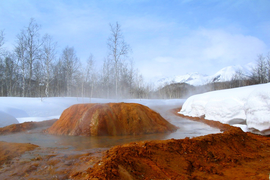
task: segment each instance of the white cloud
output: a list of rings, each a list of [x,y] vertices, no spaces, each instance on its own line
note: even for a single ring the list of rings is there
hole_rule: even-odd
[[[267,50],[267,47],[263,41],[255,37],[243,35],[244,34],[235,34],[221,30],[204,29],[200,29],[193,32],[190,36],[186,38],[182,44],[181,48],[185,49],[189,48],[198,51],[196,54],[198,56],[197,59],[203,62],[206,61],[213,61],[213,64],[220,63],[225,65],[230,64],[238,63],[240,64],[247,63],[254,60],[258,54],[263,53]],[[192,57],[189,51],[182,51],[185,57]],[[188,46],[185,45],[188,44]]]
[[[144,74],[149,77],[160,76],[180,75],[191,72],[197,72],[205,74],[212,74],[224,67],[232,65],[244,65],[250,62],[254,62],[256,59],[258,54],[267,53],[267,47],[263,41],[255,37],[241,34],[236,34],[219,29],[209,29],[201,28],[191,32],[188,36],[181,38],[170,39],[170,45],[164,46],[163,41],[159,42],[155,41],[155,47],[149,47],[147,53],[149,60],[144,62],[141,66]],[[163,55],[166,51],[166,56]]]

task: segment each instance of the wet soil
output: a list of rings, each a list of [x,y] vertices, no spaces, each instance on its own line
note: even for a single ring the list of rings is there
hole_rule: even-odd
[[[0,165],[6,164],[10,163],[10,162],[13,158],[21,156],[23,154],[28,151],[31,151],[38,147],[37,145],[22,143],[17,143],[1,142],[0,140]]]
[[[202,118],[191,118],[191,120],[205,123],[213,127],[221,129],[223,133],[211,134],[192,138],[161,140],[143,141],[129,143],[115,146],[109,149],[105,148],[77,149],[65,147],[38,147],[34,145],[33,150],[28,149],[20,154],[10,158],[8,162],[3,164],[0,169],[0,179],[113,179],[124,179],[199,179],[242,179],[269,179],[270,165],[270,138],[267,137],[244,132],[239,128],[213,121],[209,121]],[[170,111],[171,115],[178,116],[179,108]],[[8,148],[12,143],[7,143],[3,142],[0,147]],[[30,144],[17,146],[22,147]],[[16,152],[10,151],[11,155]],[[14,149],[11,145],[9,149]]]

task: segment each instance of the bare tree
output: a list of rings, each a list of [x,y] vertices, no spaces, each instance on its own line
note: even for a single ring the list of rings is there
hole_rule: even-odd
[[[119,70],[121,64],[127,56],[130,50],[130,48],[128,44],[124,41],[124,38],[121,30],[121,26],[120,26],[117,21],[115,24],[116,25],[110,24],[110,28],[111,34],[109,38],[107,43],[109,52],[108,57],[109,60],[113,62],[114,71],[115,85],[115,96],[118,97],[119,74],[120,70],[120,68]]]
[[[55,61],[56,55],[56,42],[53,42],[53,40],[51,36],[47,34],[44,36],[43,51],[43,56],[42,61],[43,59],[43,64],[45,72],[45,95],[48,97],[50,94],[50,83],[52,80],[52,70],[53,70],[52,66],[54,61]]]
[[[25,97],[26,93],[25,94],[26,90],[26,40],[24,35],[24,31],[21,31],[21,33],[17,35],[17,45],[15,47],[15,53],[17,57],[18,66],[20,70],[19,72],[21,76],[20,80],[21,79],[22,79],[21,81],[22,93],[22,97]]]
[[[7,94],[7,96],[12,96],[13,94],[13,86],[15,79],[15,66],[16,66],[13,60],[12,54],[8,54],[5,58],[5,82]]]
[[[34,62],[41,59],[41,47],[43,43],[42,39],[40,37],[39,31],[41,26],[37,24],[33,18],[29,20],[31,21],[30,22],[27,27],[23,29],[19,35],[17,36],[17,40],[16,51],[17,55],[20,59],[21,65],[23,70],[23,75],[25,75],[26,71],[24,70],[27,70],[28,74],[27,80],[28,79],[27,95],[31,95],[32,91],[34,90],[32,86],[33,78],[32,80],[33,74]],[[25,83],[23,83],[24,88],[22,89],[25,89]],[[24,91],[23,93],[23,97],[25,95]]]
[[[269,52],[266,58],[267,70],[267,82],[270,82],[270,52]]]
[[[260,83],[266,83],[267,81],[267,65],[265,59],[266,58],[262,55],[259,55],[256,63],[256,67],[253,70],[253,78],[255,78],[256,83],[262,84]]]
[[[0,32],[0,55],[1,55],[3,50],[2,47],[4,44],[4,32],[2,29]]]
[[[67,46],[63,51],[61,59],[62,59],[63,63],[66,73],[65,72],[67,84],[67,96],[71,96],[72,94],[72,81],[73,83],[75,73],[78,71],[79,65],[79,60],[77,56],[76,55],[75,51],[73,47],[69,47]]]
[[[27,61],[29,70],[29,74],[28,79],[29,77],[28,86],[30,91],[32,86],[31,84],[32,82],[33,70],[34,63],[36,60],[40,60],[41,51],[41,47],[43,43],[40,38],[39,32],[40,28],[40,25],[37,24],[33,18],[32,18],[26,30],[24,35],[26,39],[26,45]],[[30,95],[30,92],[29,93]]]
[[[96,73],[94,67],[94,61],[93,56],[91,53],[87,61],[86,69],[86,73],[85,82],[90,85],[90,100],[93,96],[94,88],[96,81]]]
[[[101,85],[102,93],[101,93],[102,95],[107,97],[108,99],[110,96],[111,90],[112,74],[112,70],[110,61],[106,58],[105,58],[103,62],[102,72]]]
[[[62,96],[66,95],[66,85],[67,87],[66,78],[66,72],[64,64],[62,58],[59,58],[57,62],[54,64],[53,65],[53,77],[51,90],[53,91],[53,95],[56,96]]]
[[[0,84],[1,82],[0,86],[0,90],[2,97],[4,93],[4,68],[5,70],[3,59],[3,51],[2,47],[4,44],[4,33],[2,29],[0,32]]]

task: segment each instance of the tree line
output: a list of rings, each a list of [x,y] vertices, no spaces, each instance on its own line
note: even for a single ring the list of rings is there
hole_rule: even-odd
[[[215,90],[232,88],[250,85],[270,82],[270,51],[267,56],[259,55],[256,61],[256,64],[250,74],[245,74],[239,70],[231,80],[226,82],[211,82],[202,86],[193,86],[183,83],[171,83],[155,89],[151,85],[144,82],[143,77],[135,67],[133,62],[130,57],[131,48],[125,40],[119,23],[109,24],[110,32],[107,44],[108,54],[105,55],[101,68],[97,68],[94,56],[90,52],[88,58],[82,62],[76,53],[76,50],[71,46],[66,46],[61,52],[57,52],[57,43],[50,34],[41,35],[40,32],[41,27],[34,19],[30,19],[30,23],[17,34],[13,50],[6,50],[4,46],[5,44],[5,34],[3,30],[0,30],[0,96],[35,97],[57,97],[61,96],[109,98],[186,98],[192,95]]]
[[[135,69],[133,63],[129,57],[131,50],[130,46],[126,43],[119,23],[110,24],[110,33],[107,43],[108,53],[105,57],[101,69],[97,69],[94,57],[90,52],[88,60],[81,62],[75,51],[74,47],[66,46],[59,54],[57,51],[57,42],[54,41],[53,37],[48,34],[42,36],[40,33],[41,26],[32,18],[27,27],[23,28],[16,37],[15,45],[13,50],[9,51],[4,48],[5,40],[5,35],[3,30],[0,31],[0,96],[36,97],[51,97],[66,96],[89,97],[112,98],[143,98],[145,95],[145,84],[142,76],[137,69]]]

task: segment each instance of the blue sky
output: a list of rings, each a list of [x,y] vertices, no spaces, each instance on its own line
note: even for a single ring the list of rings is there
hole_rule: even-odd
[[[193,72],[211,75],[225,66],[236,65],[243,65],[256,60],[258,54],[267,54],[270,50],[270,0],[264,0],[76,0],[0,0],[0,30],[4,28],[5,34],[6,48],[12,50],[16,40],[16,36],[22,28],[28,25],[30,18],[34,18],[42,27],[41,34],[47,33],[53,36],[54,40],[58,42],[58,54],[66,46],[73,46],[82,62],[92,53],[99,67],[107,54],[107,48],[106,43],[110,33],[108,24],[118,22],[121,26],[126,42],[133,48],[130,56],[133,60],[135,65],[146,79],[157,77],[180,75]]]

